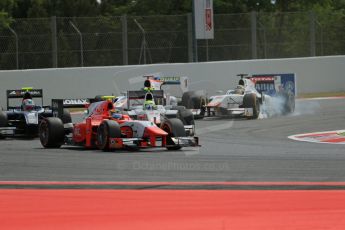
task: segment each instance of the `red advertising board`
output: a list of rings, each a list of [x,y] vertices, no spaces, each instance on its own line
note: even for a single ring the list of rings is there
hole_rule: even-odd
[[[205,21],[206,31],[211,31],[213,26],[212,19],[212,9],[208,8],[206,9],[205,10]]]

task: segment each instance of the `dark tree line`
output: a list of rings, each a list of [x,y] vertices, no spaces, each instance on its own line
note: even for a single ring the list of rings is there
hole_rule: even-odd
[[[72,0],[0,0],[0,20],[1,24],[7,23],[12,18],[35,18],[55,16],[60,17],[87,17],[102,16],[117,16],[125,14],[130,15],[176,15],[189,13],[192,9],[192,0]],[[276,12],[290,12],[316,10],[320,11],[325,10],[345,10],[345,0],[214,0],[214,10],[215,14],[246,13],[251,11]]]
[[[147,56],[147,63],[176,62],[190,62],[190,57],[188,40],[191,33],[188,29],[187,14],[192,13],[192,0],[0,0],[0,69],[14,69],[19,62],[19,69],[32,68],[48,68],[54,66],[53,49],[54,45],[52,20],[55,15],[58,67],[81,66],[80,52],[81,48],[79,35],[71,25],[71,21],[83,33],[84,66],[109,65],[120,65],[125,64],[123,60],[123,42],[122,38],[123,26],[121,16],[127,15],[128,64],[135,64],[142,63],[139,58],[143,56],[141,44],[143,37],[133,19],[138,20],[147,32],[148,51]],[[258,58],[269,58],[298,57],[310,55],[311,19],[310,11],[315,15],[315,33],[316,55],[324,55],[345,54],[345,33],[343,29],[345,25],[345,0],[213,0],[214,4],[215,24],[215,39],[208,41],[199,41],[199,61],[212,60],[225,60],[248,59],[252,58],[251,35],[251,21],[250,12],[257,11],[257,46]],[[19,42],[17,47],[13,30],[17,33]]]

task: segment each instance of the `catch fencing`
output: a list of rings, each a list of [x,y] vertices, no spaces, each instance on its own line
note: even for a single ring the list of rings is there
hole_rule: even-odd
[[[98,66],[130,65],[158,63],[178,63],[212,61],[284,58],[317,56],[340,55],[345,54],[345,21],[342,12],[335,12],[320,14],[312,12],[276,13],[262,13],[253,12],[240,14],[214,14],[215,35],[213,40],[193,40],[192,14],[182,15],[98,17],[68,18],[55,17],[47,18],[14,19],[8,28],[0,28],[0,70]],[[197,49],[192,47],[196,45]]]

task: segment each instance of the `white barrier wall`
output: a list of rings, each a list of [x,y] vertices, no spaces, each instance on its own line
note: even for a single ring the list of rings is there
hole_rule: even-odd
[[[226,90],[235,86],[238,81],[236,74],[241,73],[258,74],[281,73],[296,73],[298,93],[345,91],[345,56],[330,56],[324,57],[259,60],[231,61],[200,63],[166,64],[127,66],[97,67],[71,68],[52,69],[0,71],[0,105],[5,106],[7,89],[15,89],[27,86],[44,89],[45,103],[50,104],[50,98],[84,98],[93,97],[96,95],[118,95],[123,91],[130,89],[137,89],[141,87],[142,75],[153,73],[162,73],[163,76],[189,76],[191,84],[190,89],[205,89],[210,96],[218,90]]]

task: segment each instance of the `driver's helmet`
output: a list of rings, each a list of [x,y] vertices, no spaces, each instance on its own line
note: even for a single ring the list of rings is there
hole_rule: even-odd
[[[110,113],[111,113],[111,117],[115,119],[119,119],[118,120],[122,118],[123,116],[124,115],[118,112],[120,111],[116,110],[111,110]]]
[[[240,95],[244,94],[245,89],[243,85],[237,85],[234,91],[235,94],[240,94]]]
[[[156,106],[153,100],[146,100],[144,103],[144,109],[147,110],[154,110]]]
[[[24,111],[29,111],[34,110],[35,106],[35,104],[33,100],[31,99],[24,99],[22,102],[22,106]]]

